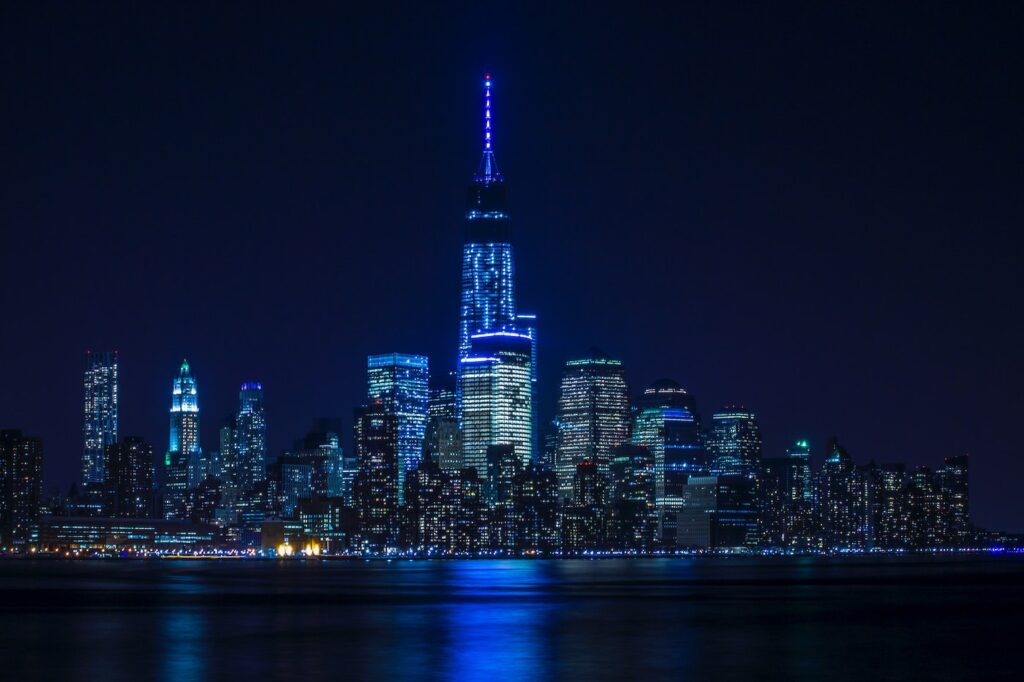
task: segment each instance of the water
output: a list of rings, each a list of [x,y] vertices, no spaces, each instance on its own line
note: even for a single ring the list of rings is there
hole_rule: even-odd
[[[192,680],[294,678],[317,680],[432,678],[466,680],[551,679],[1018,679],[1019,624],[1024,610],[1024,557],[930,558],[833,558],[559,561],[354,562],[158,561],[0,562],[0,655],[6,679],[118,680],[125,679]]]

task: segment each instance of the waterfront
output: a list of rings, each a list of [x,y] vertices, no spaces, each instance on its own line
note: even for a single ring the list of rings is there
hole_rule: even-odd
[[[29,678],[205,680],[255,676],[337,679],[430,677],[456,679],[672,678],[677,679],[952,679],[1014,677],[1016,628],[1024,603],[1024,557],[939,558],[908,556],[881,558],[725,558],[628,560],[496,561],[29,561],[0,561],[0,645],[6,669],[30,672]]]

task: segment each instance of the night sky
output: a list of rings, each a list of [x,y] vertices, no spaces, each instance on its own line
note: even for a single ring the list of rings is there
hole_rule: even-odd
[[[47,491],[77,478],[81,446],[82,373],[86,349],[118,349],[121,363],[121,435],[140,434],[166,448],[171,379],[186,356],[199,382],[203,446],[212,450],[222,418],[236,408],[239,382],[258,379],[265,385],[271,455],[305,433],[313,416],[350,414],[365,392],[365,355],[377,352],[425,352],[435,372],[450,370],[455,356],[464,191],[479,158],[481,74],[495,74],[495,155],[510,187],[520,308],[540,316],[542,416],[553,415],[562,362],[594,345],[624,360],[634,393],[659,376],[675,378],[694,394],[705,417],[724,403],[745,403],[759,415],[768,456],[779,456],[792,439],[808,436],[819,458],[834,432],[857,460],[937,465],[946,454],[971,453],[972,518],[984,526],[1024,532],[1022,241],[1023,8],[1019,3],[708,5],[662,10],[517,8],[475,3],[460,9],[285,8],[277,3],[157,3],[58,5],[8,2],[0,10],[0,293],[2,305],[0,423],[44,438]]]

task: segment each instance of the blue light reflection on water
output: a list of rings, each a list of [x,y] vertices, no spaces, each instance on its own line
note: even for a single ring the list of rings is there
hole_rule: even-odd
[[[207,585],[193,572],[171,574],[159,583],[161,590],[165,592],[166,606],[159,621],[163,631],[158,635],[161,639],[161,664],[162,678],[168,682],[191,682],[205,679],[208,667],[207,654],[208,636],[205,610],[190,603],[183,604],[179,600],[182,595],[199,596],[209,591]]]
[[[0,656],[8,670],[36,679],[133,679],[192,680],[282,678],[310,680],[431,678],[436,679],[678,679],[682,677],[732,679],[908,678],[955,679],[1004,676],[1015,667],[1016,627],[1024,602],[1024,556],[939,562],[923,556],[892,559],[709,559],[597,561],[265,562],[0,562]]]
[[[454,680],[521,679],[541,675],[544,671],[538,669],[537,662],[552,659],[546,648],[551,644],[555,605],[542,597],[540,588],[551,583],[549,575],[550,565],[537,562],[509,561],[461,562],[448,564],[444,573],[446,588],[455,597],[446,607],[442,626],[446,635],[444,643],[444,670],[447,677]]]

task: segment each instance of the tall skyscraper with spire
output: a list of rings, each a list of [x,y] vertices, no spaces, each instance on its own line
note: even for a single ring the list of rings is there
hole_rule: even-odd
[[[172,381],[172,402],[170,410],[170,423],[168,451],[165,458],[166,476],[164,507],[164,516],[169,519],[187,519],[191,516],[190,491],[198,486],[200,457],[198,396],[196,381],[191,375],[189,363],[183,359],[178,376]]]
[[[462,400],[463,383],[461,379],[466,361],[472,355],[473,335],[507,332],[529,336],[531,345],[531,391],[535,393],[536,365],[536,315],[517,316],[514,286],[514,264],[510,217],[507,208],[504,178],[497,165],[494,152],[494,136],[492,102],[493,81],[490,74],[484,76],[483,153],[468,190],[467,210],[465,216],[465,241],[463,249],[458,362],[458,417],[460,425],[463,419]]]
[[[484,81],[484,109],[483,154],[468,190],[468,204],[465,216],[465,242],[463,247],[459,342],[459,361],[468,356],[471,349],[471,336],[475,334],[514,329],[516,324],[516,308],[514,290],[514,267],[510,220],[507,210],[504,179],[497,166],[494,154],[491,99],[493,83],[488,73]]]

